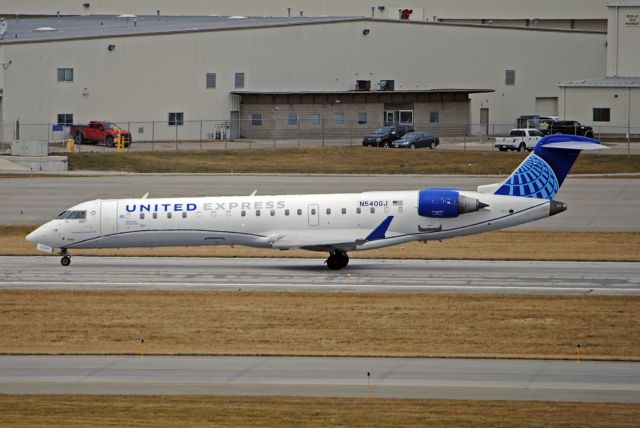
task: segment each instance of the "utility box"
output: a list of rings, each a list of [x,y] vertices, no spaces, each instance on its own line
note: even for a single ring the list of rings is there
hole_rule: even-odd
[[[48,156],[48,141],[34,141],[20,140],[16,140],[11,143],[11,155],[14,156],[37,157],[44,157]]]

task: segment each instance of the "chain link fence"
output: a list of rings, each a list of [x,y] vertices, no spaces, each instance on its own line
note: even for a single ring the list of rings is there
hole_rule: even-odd
[[[180,121],[176,126],[165,121],[121,121],[116,123],[131,133],[133,144],[126,151],[175,151],[196,150],[315,147],[361,146],[364,136],[387,124],[381,122],[345,120],[340,117],[327,118],[320,116],[309,119],[301,119],[293,116],[286,118],[262,118],[258,119]],[[457,124],[432,123],[424,125],[416,124],[410,126],[417,132],[431,132],[440,138],[440,148],[457,150],[496,150],[493,144],[495,136],[507,136],[515,124]],[[18,139],[23,140],[48,141],[51,153],[65,151],[70,127],[52,124],[4,122],[0,124],[0,154],[9,153],[11,141]],[[640,153],[640,136],[640,124],[632,126],[593,126],[594,137],[604,142],[620,145],[620,153]],[[107,147],[104,142],[96,144],[76,144],[76,151],[116,151],[111,147]]]

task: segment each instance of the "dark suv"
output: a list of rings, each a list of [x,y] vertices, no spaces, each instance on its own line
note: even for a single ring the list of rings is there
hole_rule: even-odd
[[[376,129],[369,135],[365,136],[362,142],[363,146],[384,147],[390,147],[392,142],[402,137],[408,132],[413,132],[413,125],[389,125]]]
[[[583,125],[576,121],[567,120],[563,121],[551,122],[546,130],[542,132],[548,135],[555,134],[564,134],[582,136],[590,138],[593,138],[593,131],[592,127]]]

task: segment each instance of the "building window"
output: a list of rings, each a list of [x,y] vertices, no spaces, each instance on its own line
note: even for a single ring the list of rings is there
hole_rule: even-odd
[[[515,70],[506,70],[505,73],[505,85],[515,85]]]
[[[184,121],[183,119],[184,113],[182,112],[175,112],[171,113],[172,112],[169,113],[168,122],[169,126],[182,126]]]
[[[439,123],[439,112],[430,112],[430,123]]]
[[[288,117],[288,125],[294,127],[298,125],[298,115],[296,114],[289,114]]]
[[[312,114],[310,115],[310,119],[311,125],[316,126],[320,126],[322,123],[322,119],[321,115],[316,113],[317,114]]]
[[[413,124],[413,111],[411,110],[400,110],[399,113],[399,124],[402,124],[409,125]]]
[[[335,125],[338,126],[344,126],[345,121],[344,117],[344,113],[336,113],[335,116]]]
[[[73,81],[74,69],[72,68],[58,68],[57,71],[57,80],[60,81]]]
[[[252,113],[251,116],[251,125],[254,126],[262,126],[263,122],[263,118],[261,113]]]
[[[70,114],[66,113],[64,114],[58,114],[57,117],[57,124],[62,125],[72,125],[73,123],[73,114]]]
[[[609,122],[610,120],[610,108],[593,108],[593,121],[596,122]]]
[[[245,73],[235,73],[234,87],[237,89],[241,89],[245,87]]]
[[[366,112],[362,112],[358,114],[358,124],[366,124],[368,123],[368,119],[367,114]]]
[[[216,73],[206,73],[206,88],[216,88]]]

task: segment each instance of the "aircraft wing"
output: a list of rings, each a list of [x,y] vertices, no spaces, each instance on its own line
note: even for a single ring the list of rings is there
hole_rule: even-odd
[[[386,238],[387,230],[393,219],[393,216],[389,216],[373,230],[353,229],[327,230],[316,229],[289,231],[281,231],[270,234],[268,240],[273,248],[283,249],[296,248],[330,248],[353,249],[368,242]]]

